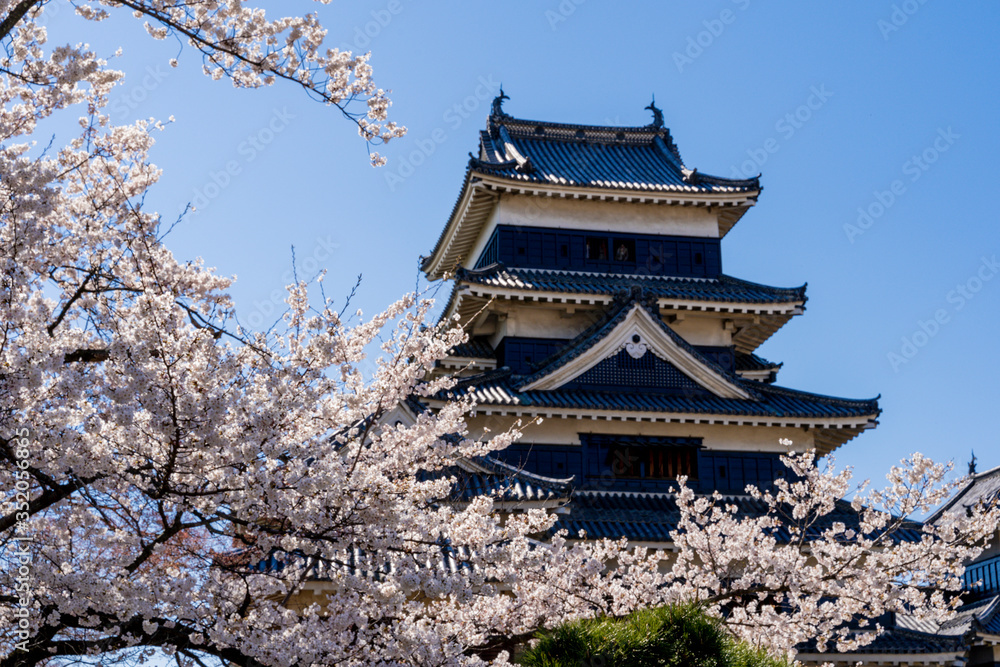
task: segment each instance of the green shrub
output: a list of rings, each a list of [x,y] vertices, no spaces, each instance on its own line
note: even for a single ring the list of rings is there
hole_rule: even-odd
[[[569,623],[538,636],[539,643],[519,657],[518,663],[527,667],[787,667],[790,663],[733,638],[716,619],[710,618],[694,606],[671,606],[638,611],[622,619],[593,619]]]

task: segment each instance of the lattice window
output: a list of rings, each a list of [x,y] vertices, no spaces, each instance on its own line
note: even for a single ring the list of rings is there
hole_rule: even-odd
[[[698,477],[697,454],[695,447],[687,446],[629,445],[616,444],[609,447],[605,464],[610,467],[612,475],[627,478],[672,480],[682,475],[694,480]]]
[[[616,355],[600,362],[574,380],[569,386],[580,388],[610,391],[631,387],[693,397],[701,397],[709,394],[705,389],[668,362],[657,357],[649,351],[637,360],[623,350]]]

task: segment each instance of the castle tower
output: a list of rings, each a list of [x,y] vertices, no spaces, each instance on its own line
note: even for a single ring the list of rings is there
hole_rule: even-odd
[[[752,283],[723,273],[722,239],[760,197],[759,179],[736,180],[705,175],[685,165],[655,103],[649,106],[654,122],[642,127],[587,126],[516,119],[504,112],[502,90],[469,163],[459,198],[431,253],[421,261],[428,279],[454,281],[443,317],[457,317],[471,338],[442,362],[439,370],[461,377],[453,392],[473,395],[479,407],[469,422],[471,433],[502,429],[516,419],[542,418],[516,445],[469,466],[495,487],[504,475],[517,487],[508,497],[533,504],[562,505],[559,527],[591,537],[622,537],[652,546],[666,546],[673,521],[672,491],[680,474],[699,492],[719,491],[743,499],[746,484],[765,485],[783,472],[781,438],[791,439],[796,449],[812,448],[825,455],[878,422],[878,401],[835,398],[782,387],[775,383],[781,365],[758,357],[754,351],[806,305],[805,287],[781,288]],[[432,410],[447,398],[443,396],[424,402]]]

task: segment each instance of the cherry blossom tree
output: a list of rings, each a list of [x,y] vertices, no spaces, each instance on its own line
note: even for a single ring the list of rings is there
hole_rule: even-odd
[[[474,406],[458,397],[436,413],[414,408],[413,424],[395,423],[393,410],[450,388],[448,379],[427,380],[429,369],[463,338],[450,322],[430,323],[430,302],[409,295],[370,320],[338,308],[316,285],[292,284],[282,326],[263,334],[240,328],[226,280],[196,262],[179,262],[162,243],[161,219],[143,201],[160,174],[147,157],[159,124],[149,120],[117,127],[104,112],[108,94],[123,76],[85,46],[49,46],[41,19],[50,2],[0,0],[0,372],[0,560],[0,666],[91,662],[101,664],[139,663],[160,652],[182,665],[451,665],[507,662],[496,649],[559,622],[684,600],[698,602],[756,643],[781,650],[814,633],[834,640],[867,641],[840,632],[845,619],[899,609],[934,617],[948,614],[961,565],[996,523],[995,510],[981,511],[903,541],[904,517],[945,497],[945,469],[917,457],[892,475],[890,489],[859,504],[857,526],[824,522],[848,487],[846,475],[818,470],[807,455],[788,459],[795,476],[758,495],[762,516],[739,517],[719,498],[698,498],[682,485],[676,554],[629,549],[627,544],[548,533],[556,517],[536,510],[499,515],[487,496],[465,504],[448,503],[455,463],[505,447],[518,436],[517,427],[485,439],[469,439],[463,416]],[[315,16],[273,20],[239,2],[106,0],[72,3],[81,18],[96,21],[128,8],[155,38],[181,36],[204,58],[206,74],[248,88],[288,81],[347,116],[368,143],[388,141],[404,131],[387,119],[388,98],[374,85],[366,57],[323,49],[323,29]],[[61,148],[40,150],[31,142],[38,123],[60,112],[80,116],[80,133]],[[370,373],[361,372],[367,348],[381,343],[383,355]]]

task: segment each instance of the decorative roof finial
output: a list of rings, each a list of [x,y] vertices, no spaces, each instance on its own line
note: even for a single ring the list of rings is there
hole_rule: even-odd
[[[654,94],[650,105],[644,108],[653,112],[653,121],[651,125],[656,128],[662,128],[664,124],[663,113],[655,104],[655,94]]]
[[[499,94],[492,100],[492,115],[499,116],[504,116],[506,115],[502,109],[503,100],[510,99],[504,92],[501,83]]]
[[[972,457],[968,465],[968,475],[972,475],[976,474],[976,465],[977,459],[974,453],[974,450],[972,450]]]

